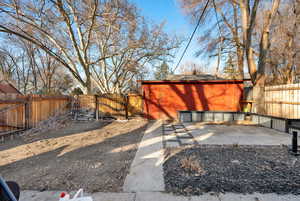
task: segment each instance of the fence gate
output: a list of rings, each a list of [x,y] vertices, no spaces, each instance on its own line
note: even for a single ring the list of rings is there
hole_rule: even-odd
[[[96,112],[95,113],[95,117],[103,118],[106,117],[126,118],[135,116],[139,116],[143,114],[143,100],[141,95],[137,94],[129,94],[125,95],[115,94],[102,94],[98,95],[79,95],[78,100],[80,109],[84,109]]]

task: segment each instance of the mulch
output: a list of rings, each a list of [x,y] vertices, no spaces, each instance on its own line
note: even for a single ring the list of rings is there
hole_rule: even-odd
[[[300,194],[300,158],[290,154],[287,146],[265,146],[233,145],[198,145],[200,146],[186,148],[168,149],[166,152],[166,160],[163,167],[166,190],[173,193],[183,195],[199,195],[208,192],[223,193],[227,192],[238,193],[266,193],[289,194]],[[191,163],[189,167],[188,163]]]

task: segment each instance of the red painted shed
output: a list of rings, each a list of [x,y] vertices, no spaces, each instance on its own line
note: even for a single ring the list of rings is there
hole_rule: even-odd
[[[240,103],[243,93],[243,80],[232,80],[217,79],[213,80],[173,80],[151,81],[141,81],[144,101],[144,113],[148,119],[177,119],[177,115],[178,111],[188,110],[189,111],[240,111],[241,109]]]

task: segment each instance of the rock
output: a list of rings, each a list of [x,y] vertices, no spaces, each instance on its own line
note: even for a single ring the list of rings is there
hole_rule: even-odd
[[[238,164],[239,166],[240,162],[239,160],[238,160],[232,160],[231,163]]]

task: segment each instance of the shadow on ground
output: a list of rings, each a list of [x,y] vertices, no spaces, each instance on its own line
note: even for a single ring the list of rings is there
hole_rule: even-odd
[[[126,122],[115,122],[98,125],[96,124],[92,127],[84,127],[84,132],[78,132],[75,124],[73,128],[63,129],[43,135],[39,135],[37,139],[32,142],[23,142],[17,139],[17,143],[9,142],[5,148],[1,146],[0,157],[0,170],[1,174],[5,179],[17,181],[21,186],[22,190],[26,189],[33,190],[75,190],[82,188],[89,192],[106,192],[104,191],[116,192],[121,191],[122,186],[136,152],[139,143],[144,133],[147,123],[145,120],[131,120]],[[127,147],[128,144],[132,147],[129,149],[122,149],[122,147]],[[91,130],[87,132],[85,129]]]

